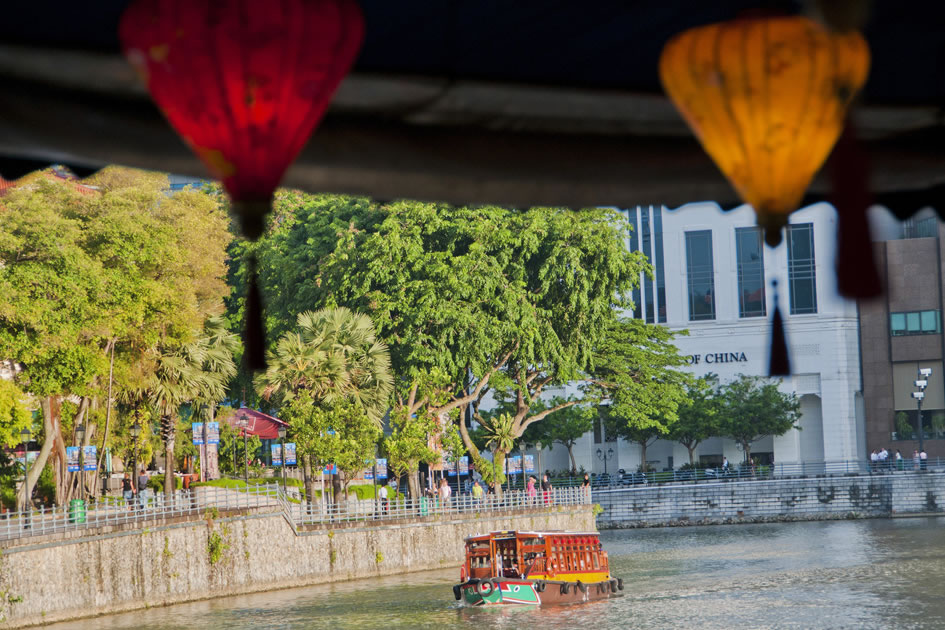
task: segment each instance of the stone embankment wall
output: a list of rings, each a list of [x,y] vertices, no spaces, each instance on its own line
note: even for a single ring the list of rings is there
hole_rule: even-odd
[[[456,581],[464,554],[464,538],[477,533],[510,529],[595,531],[592,505],[439,517],[413,523],[395,522],[376,526],[322,527],[294,528],[280,511],[269,511],[159,524],[143,529],[125,525],[0,543],[0,627],[11,628],[222,596],[456,566]],[[452,597],[451,584],[444,586],[444,597]]]
[[[604,509],[597,520],[600,528],[616,528],[738,522],[758,522],[877,517],[911,514],[931,514],[945,512],[945,474],[904,472],[884,475],[708,483],[674,486],[658,486],[599,492],[594,492],[593,501]]]

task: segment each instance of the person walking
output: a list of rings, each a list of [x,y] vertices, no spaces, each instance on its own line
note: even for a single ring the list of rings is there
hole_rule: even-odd
[[[481,504],[482,498],[484,493],[479,481],[474,481],[471,492],[475,506],[478,508]]]
[[[541,484],[541,488],[545,505],[549,505],[551,502],[552,496],[552,485],[550,481],[547,472],[543,477]]]
[[[529,476],[527,487],[527,495],[529,504],[532,505],[536,503],[537,493],[536,484],[536,480],[534,476]]]
[[[921,471],[927,470],[927,455],[926,450],[922,449],[919,454],[920,466],[919,465]]]
[[[147,485],[148,487],[149,478],[144,469],[141,469],[137,479],[137,486],[138,502],[142,510],[146,509],[147,505],[148,490]]]
[[[897,449],[895,454],[896,466],[897,470],[902,471],[904,466],[903,465],[903,458],[901,453],[899,449]]]
[[[913,467],[914,471],[918,471],[920,466],[920,456],[918,450],[914,450],[913,457]]]
[[[129,473],[125,472],[122,481],[122,492],[126,505],[130,511],[135,509],[134,502],[134,489],[131,478]]]

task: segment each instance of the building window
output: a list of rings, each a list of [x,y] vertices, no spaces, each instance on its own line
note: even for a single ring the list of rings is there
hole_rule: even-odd
[[[666,323],[665,285],[662,234],[661,207],[635,207],[628,211],[628,218],[631,228],[629,247],[631,252],[642,251],[653,268],[655,279],[641,273],[640,285],[633,291],[634,311],[634,318],[644,319],[648,323]]]
[[[928,334],[937,334],[941,332],[941,324],[940,311],[936,310],[925,310],[927,311],[904,312],[890,313],[890,327],[891,335],[898,336]]]
[[[902,222],[902,239],[937,237],[937,229],[938,221],[937,217],[933,216],[919,219],[913,217]]]
[[[739,317],[758,317],[766,315],[765,288],[762,236],[761,229],[754,227],[736,229],[736,241],[737,273],[739,296]]]
[[[791,314],[808,314],[817,313],[816,282],[813,223],[790,225],[787,228],[788,264],[789,277],[790,309]]]
[[[690,321],[715,320],[714,275],[712,240],[712,234],[710,230],[685,232],[689,302]]]

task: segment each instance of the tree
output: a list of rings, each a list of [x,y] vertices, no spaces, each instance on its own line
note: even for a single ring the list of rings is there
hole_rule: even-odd
[[[387,347],[376,339],[376,333],[370,318],[343,307],[301,312],[297,317],[297,330],[286,331],[276,344],[275,351],[270,353],[268,369],[257,377],[256,388],[264,398],[279,400],[281,414],[288,412],[297,418],[294,431],[307,421],[323,418],[304,406],[345,409],[343,402],[355,403],[378,428],[388,407],[393,381]],[[314,483],[311,458],[319,449],[314,444],[307,450],[301,449],[307,496],[312,500],[314,496]],[[340,491],[341,479],[336,476],[332,484],[336,493]],[[302,407],[292,405],[293,401],[304,394]]]
[[[261,448],[262,443],[259,437],[255,435],[248,435],[244,443],[243,436],[226,421],[220,421],[220,441],[218,447],[218,463],[221,473],[237,476],[242,475],[243,471],[244,461],[249,458],[251,453],[255,453]]]
[[[361,402],[353,399],[342,399],[332,403],[319,402],[311,391],[302,391],[284,407],[283,418],[288,420],[296,442],[298,450],[318,466],[333,464],[337,467],[340,484],[334,490],[335,502],[343,502],[351,479],[374,462],[377,443],[382,434],[376,423],[366,412]]]
[[[569,407],[562,407],[563,403],[574,401],[576,399],[567,399],[555,396],[549,403],[539,403],[544,407],[558,407],[559,409],[548,416],[543,422],[531,426],[521,438],[527,442],[549,446],[555,443],[561,444],[567,449],[571,465],[571,470],[577,472],[577,467],[573,449],[578,440],[589,431],[593,430],[595,413],[592,407],[580,404]]]
[[[140,365],[153,365],[142,356],[165,339],[187,340],[209,315],[220,311],[226,287],[223,281],[225,246],[230,240],[227,219],[215,197],[191,190],[167,196],[168,183],[165,175],[108,167],[82,185],[44,170],[19,181],[17,187],[4,196],[0,219],[0,357],[18,365],[17,383],[38,398],[43,415],[43,446],[27,480],[30,487],[36,482],[49,457],[53,457],[58,500],[63,500],[66,485],[64,428],[85,421],[89,427],[88,435],[102,438],[101,451],[110,441],[108,393],[110,365],[114,365],[115,385],[120,390],[122,375],[134,373]],[[73,419],[60,416],[61,402],[70,395],[81,399]]]
[[[710,374],[694,380],[687,388],[687,395],[681,402],[677,410],[677,420],[670,429],[669,438],[685,446],[689,454],[689,464],[695,466],[694,453],[699,444],[707,439],[720,435],[720,401],[717,395],[718,382],[716,377]]]
[[[722,407],[722,435],[729,437],[739,443],[745,452],[745,461],[750,462],[751,445],[760,438],[770,435],[782,435],[793,428],[800,430],[797,424],[801,417],[800,402],[795,393],[782,393],[778,388],[778,383],[759,377],[739,375],[737,379],[722,386],[720,390],[720,396]]]

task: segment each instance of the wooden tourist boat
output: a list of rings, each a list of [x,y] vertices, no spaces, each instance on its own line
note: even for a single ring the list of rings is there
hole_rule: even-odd
[[[581,602],[609,597],[623,590],[623,580],[610,576],[607,552],[602,549],[598,533],[551,531],[542,532],[522,531],[502,531],[466,538],[466,559],[461,568],[461,582],[453,587],[455,598],[471,606],[507,604],[549,604]]]

